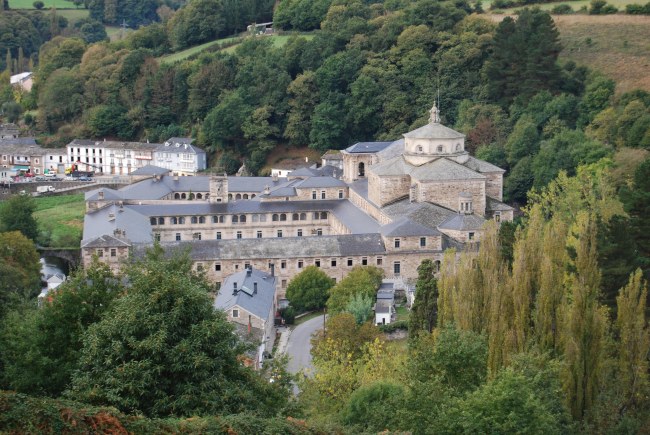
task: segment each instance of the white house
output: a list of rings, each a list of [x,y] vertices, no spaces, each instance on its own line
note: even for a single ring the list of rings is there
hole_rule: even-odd
[[[377,292],[377,297],[375,305],[375,325],[389,324],[396,319],[395,298],[393,283],[389,282],[383,282]]]
[[[175,175],[183,176],[190,175],[196,175],[199,171],[207,169],[207,159],[205,151],[193,145],[192,146],[193,138],[178,138],[174,137],[167,140],[164,144],[157,146],[154,155],[154,165],[168,169]]]

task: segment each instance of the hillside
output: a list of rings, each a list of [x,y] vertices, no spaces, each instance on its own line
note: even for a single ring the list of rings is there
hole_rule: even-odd
[[[650,91],[650,76],[648,72],[650,64],[650,17],[644,16],[616,15],[597,16],[587,15],[567,15],[563,16],[552,16],[560,32],[560,38],[563,48],[560,59],[564,61],[569,60],[601,72],[617,82],[616,93],[620,94],[635,89]],[[495,21],[501,21],[505,15],[488,15]]]

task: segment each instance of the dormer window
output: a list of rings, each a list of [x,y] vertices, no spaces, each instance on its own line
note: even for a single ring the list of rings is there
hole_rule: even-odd
[[[438,153],[442,153],[443,151],[443,147],[442,145],[438,145],[437,147],[437,151]]]

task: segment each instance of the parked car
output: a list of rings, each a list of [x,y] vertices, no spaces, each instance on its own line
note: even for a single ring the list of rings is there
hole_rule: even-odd
[[[39,175],[34,178],[35,181],[45,181],[46,179],[46,177]]]
[[[66,176],[64,179],[64,181],[77,181],[75,177],[70,176]]]
[[[77,179],[80,181],[92,181],[92,177],[82,176]]]
[[[51,181],[63,181],[63,179],[59,177],[54,177],[49,180]]]

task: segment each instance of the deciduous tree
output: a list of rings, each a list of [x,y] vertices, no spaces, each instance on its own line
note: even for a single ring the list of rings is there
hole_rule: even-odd
[[[291,280],[287,287],[286,295],[292,306],[299,312],[320,309],[324,307],[329,296],[329,291],[334,285],[333,280],[329,277],[319,268],[315,266],[308,266]]]

